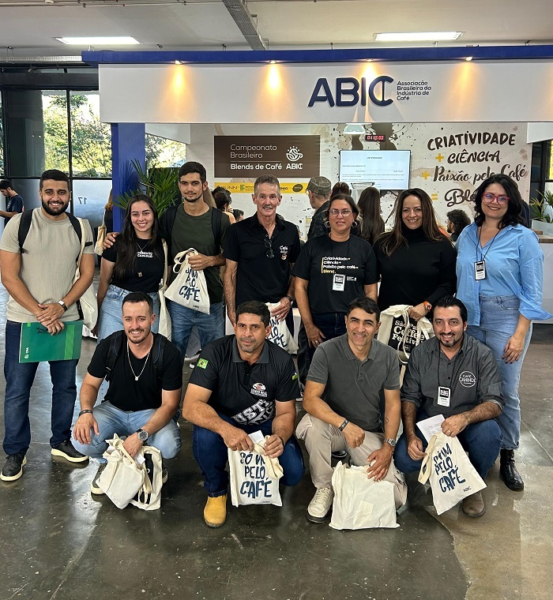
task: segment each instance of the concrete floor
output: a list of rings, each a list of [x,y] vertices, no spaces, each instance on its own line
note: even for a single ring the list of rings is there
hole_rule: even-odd
[[[437,518],[429,494],[424,494],[415,478],[410,478],[409,508],[398,518],[399,529],[344,532],[306,522],[305,511],[314,491],[308,475],[296,488],[284,489],[282,508],[269,506],[231,507],[226,525],[215,531],[203,525],[202,512],[206,497],[198,468],[191,455],[191,425],[182,423],[183,447],[178,457],[169,462],[170,478],[163,491],[162,509],[149,513],[131,507],[120,511],[106,497],[93,498],[88,488],[97,465],[78,468],[51,458],[49,444],[50,383],[47,365],[40,365],[31,399],[32,442],[23,478],[11,484],[0,482],[0,600],[16,598],[82,600],[183,598],[242,600],[246,598],[319,600],[326,599],[417,600],[506,599],[543,600],[552,598],[553,524],[549,511],[553,492],[553,413],[551,384],[548,377],[553,363],[553,326],[537,326],[524,366],[521,385],[523,428],[518,464],[526,482],[525,493],[510,492],[498,478],[497,465],[489,476],[485,494],[488,510],[483,519],[469,520],[455,508]],[[80,384],[96,342],[85,339],[78,374]],[[5,314],[5,291],[0,289],[0,313]],[[0,348],[4,349],[4,321],[0,323]],[[0,381],[0,394],[4,389],[3,376]]]

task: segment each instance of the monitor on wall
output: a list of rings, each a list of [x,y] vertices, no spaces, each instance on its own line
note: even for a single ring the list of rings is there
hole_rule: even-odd
[[[340,155],[340,180],[357,188],[362,184],[371,185],[381,190],[403,190],[409,188],[410,150],[386,150],[382,151],[360,150],[341,150]]]

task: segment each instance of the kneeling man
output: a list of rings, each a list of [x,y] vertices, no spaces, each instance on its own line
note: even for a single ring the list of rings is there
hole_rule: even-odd
[[[324,521],[333,501],[331,453],[346,450],[355,466],[368,466],[368,476],[376,481],[385,480],[395,484],[394,495],[397,509],[405,503],[407,492],[403,477],[396,469],[392,458],[399,428],[401,411],[399,372],[399,365],[396,353],[392,348],[373,339],[379,328],[380,311],[378,306],[371,298],[358,298],[350,304],[345,318],[347,333],[320,345],[314,355],[307,378],[303,406],[307,413],[298,426],[297,435],[304,440],[308,451],[312,481],[317,490],[308,508],[307,517],[310,521],[319,523]],[[381,409],[381,392],[384,396],[384,415]]]
[[[495,418],[499,416],[504,405],[501,394],[501,380],[491,351],[488,347],[464,333],[467,327],[467,310],[463,303],[450,295],[435,302],[433,314],[433,327],[436,337],[426,341],[412,351],[401,392],[404,432],[398,442],[396,453],[396,465],[405,473],[420,470],[427,444],[426,439],[416,431],[416,422],[439,414],[446,418],[440,426],[445,435],[458,438],[478,473],[484,479],[497,458],[500,448],[501,432]],[[462,510],[469,517],[480,517],[486,511],[481,491],[463,499]]]
[[[132,292],[123,299],[122,310],[124,331],[116,332],[99,343],[93,356],[80,391],[81,410],[74,427],[75,447],[82,453],[99,460],[101,464],[91,485],[91,493],[103,494],[97,483],[106,463],[102,456],[108,445],[106,440],[111,439],[115,433],[120,437],[127,436],[123,446],[134,457],[145,443],[160,450],[163,458],[174,458],[181,447],[180,429],[172,418],[178,409],[182,385],[182,365],[179,352],[174,345],[161,335],[152,333],[151,328],[155,318],[152,299],[146,293]],[[94,407],[103,378],[109,379],[109,387],[103,402]]]
[[[265,453],[270,457],[278,457],[284,472],[282,483],[291,486],[298,484],[305,472],[301,450],[293,434],[296,415],[295,400],[299,396],[298,377],[291,357],[287,352],[266,339],[270,332],[270,314],[266,304],[256,301],[241,303],[236,312],[235,335],[227,336],[208,344],[202,351],[187,388],[183,406],[183,417],[194,424],[193,435],[193,454],[204,476],[208,499],[204,511],[204,522],[211,527],[220,527],[226,520],[228,473],[224,470],[227,463],[227,450],[253,450],[254,445],[248,434],[258,431],[270,436],[265,445]]]

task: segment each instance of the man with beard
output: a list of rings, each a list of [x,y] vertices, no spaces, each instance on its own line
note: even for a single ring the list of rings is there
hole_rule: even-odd
[[[397,444],[395,458],[397,468],[406,473],[420,470],[427,442],[416,428],[416,422],[441,414],[446,418],[440,426],[444,434],[451,437],[457,437],[483,480],[499,455],[501,432],[496,419],[503,409],[504,401],[501,396],[501,381],[491,349],[465,333],[467,326],[467,310],[464,304],[456,298],[449,296],[438,300],[433,307],[433,328],[436,336],[413,349],[407,368],[401,394],[404,431]],[[462,510],[468,517],[479,518],[485,513],[485,506],[481,491],[463,499]]]
[[[80,319],[76,303],[92,282],[94,271],[93,238],[89,223],[85,219],[80,222],[66,213],[71,198],[68,176],[59,170],[48,170],[41,175],[39,193],[42,204],[41,208],[12,217],[6,227],[0,243],[0,265],[3,284],[10,294],[7,309],[5,362],[6,387],[4,415],[5,421],[5,436],[3,446],[7,459],[0,477],[4,481],[15,481],[22,476],[31,437],[29,417],[29,398],[38,363],[19,363],[19,355],[22,323],[40,322],[52,336],[63,330],[65,323]],[[52,455],[60,456],[73,463],[85,462],[89,459],[76,451],[71,442],[71,423],[76,397],[76,372],[77,360],[50,361],[50,371],[53,388],[52,395],[51,424],[52,434],[50,441]],[[79,235],[84,236],[85,247],[80,266],[80,278],[74,282],[76,266],[81,247]],[[22,243],[20,232],[23,218],[28,219],[28,231]]]
[[[81,387],[80,398],[81,410],[74,427],[75,446],[80,452],[100,461],[100,466],[91,484],[91,493],[103,494],[97,483],[107,462],[101,457],[107,448],[107,441],[115,434],[121,437],[126,436],[123,446],[133,458],[146,442],[160,451],[163,458],[174,458],[181,446],[180,430],[173,417],[178,407],[182,385],[182,368],[178,349],[161,335],[152,333],[151,328],[155,320],[152,298],[143,292],[132,292],[123,299],[122,309],[123,331],[116,332],[100,342],[96,349]],[[109,378],[109,387],[103,402],[94,408],[100,387],[105,377]]]

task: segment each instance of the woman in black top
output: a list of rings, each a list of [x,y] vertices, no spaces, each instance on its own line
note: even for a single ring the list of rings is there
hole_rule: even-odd
[[[408,314],[416,321],[428,314],[436,301],[443,296],[455,294],[456,286],[456,252],[449,240],[440,231],[436,222],[431,200],[427,193],[418,188],[404,190],[395,201],[395,222],[392,231],[381,236],[375,245],[378,272],[381,278],[378,302],[382,311],[393,305],[406,304],[412,306]]]
[[[364,189],[359,198],[358,203],[360,214],[360,236],[373,245],[385,229],[385,225],[381,215],[380,193],[378,189],[374,187],[369,187]]]
[[[372,246],[364,240],[352,234],[352,227],[358,214],[358,208],[350,195],[338,194],[330,200],[327,217],[330,233],[310,239],[305,245],[294,267],[296,300],[307,335],[311,355],[323,340],[334,338],[345,333],[345,314],[351,301],[362,296],[367,296],[376,300],[377,286],[376,262]]]
[[[99,318],[97,326],[98,341],[123,328],[122,317],[122,301],[129,292],[141,291],[150,295],[154,302],[154,313],[159,317],[159,302],[158,291],[166,268],[164,252],[159,230],[159,224],[157,211],[150,197],[139,193],[131,199],[126,208],[122,233],[117,238],[113,246],[104,250],[101,262],[100,278],[97,296],[99,311]],[[158,332],[159,322],[157,318],[152,327],[153,332]]]

